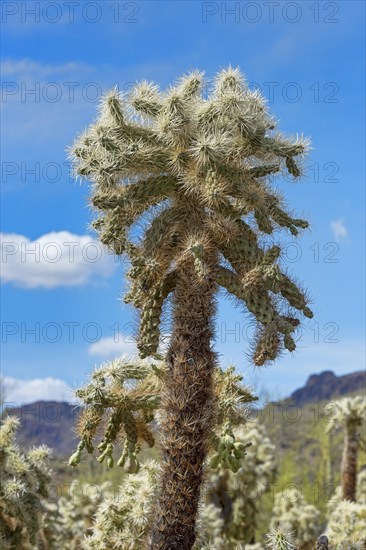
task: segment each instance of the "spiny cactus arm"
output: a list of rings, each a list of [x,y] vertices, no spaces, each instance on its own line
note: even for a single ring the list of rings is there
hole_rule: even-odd
[[[242,282],[237,274],[231,270],[224,267],[217,267],[214,276],[216,282],[240,300],[245,302],[249,311],[254,314],[257,320],[265,324],[269,323],[276,318],[276,311],[272,304],[267,292],[260,289],[256,294],[246,291]]]
[[[202,71],[194,70],[183,76],[179,79],[177,86],[174,87],[176,91],[183,99],[187,100],[191,100],[198,97],[201,94],[204,74]]]
[[[99,234],[100,241],[116,255],[121,255],[128,249],[128,242],[127,233],[125,227],[125,215],[123,211],[121,212],[120,207],[116,207],[113,211],[109,211],[103,216],[94,221],[91,225]]]
[[[79,417],[77,427],[78,432],[80,435],[80,441],[75,452],[72,455],[69,460],[69,465],[75,466],[80,462],[83,449],[86,449],[87,453],[92,453],[94,449],[93,440],[96,434],[98,428],[102,420],[104,409],[102,405],[98,404],[98,405],[89,406],[85,407]]]
[[[224,212],[229,216],[237,219],[240,224],[240,217],[254,210],[254,215],[259,229],[268,234],[273,233],[275,225],[283,228],[287,228],[294,236],[298,235],[300,229],[305,229],[309,227],[309,223],[305,220],[295,217],[291,212],[287,212],[280,196],[267,188],[266,184],[261,181],[256,181],[254,177],[250,176],[250,171],[243,171],[242,169],[237,172],[223,169],[222,162],[213,172],[216,176],[211,177],[211,186],[206,185],[204,188],[207,195],[209,190],[216,198],[216,203],[208,201],[207,205],[211,208],[215,208],[219,211]],[[260,167],[254,169],[259,171]],[[221,199],[218,203],[217,197]],[[220,173],[222,182],[220,182]]]
[[[111,136],[119,141],[123,141],[132,142],[142,140],[148,143],[153,143],[156,139],[156,135],[151,127],[137,123],[129,113],[130,109],[128,103],[128,99],[127,94],[121,94],[115,89],[111,89],[102,99],[100,111],[99,126],[107,130]]]
[[[103,135],[104,129],[100,129],[97,125],[95,132],[97,137],[87,139],[88,147],[83,148],[76,146],[74,150],[76,173],[81,176],[88,177],[102,188],[106,189],[116,186],[122,178],[131,177],[137,174],[145,174],[148,176],[154,174],[160,175],[163,172],[168,172],[169,166],[169,157],[164,149],[155,142],[147,143],[141,139],[134,142],[128,142],[118,141],[111,137],[106,137]]]
[[[140,319],[139,336],[137,343],[141,358],[149,356],[153,356],[158,352],[160,333],[160,328],[161,318],[164,302],[166,299],[174,290],[176,282],[176,272],[172,271],[166,275],[162,283],[148,295],[142,306]]]
[[[108,467],[113,467],[114,463],[113,454],[114,445],[118,436],[124,443],[124,451],[117,464],[123,466],[130,472],[137,471],[139,467],[137,456],[140,449],[140,441],[144,440],[150,444],[153,439],[150,424],[154,418],[154,414],[160,404],[161,385],[164,375],[163,367],[148,365],[141,362],[132,363],[120,357],[108,363],[94,371],[90,381],[85,387],[78,390],[76,394],[87,405],[81,415],[78,426],[80,442],[76,451],[69,460],[69,465],[76,466],[80,461],[83,448],[89,453],[93,452],[93,441],[105,418],[108,417],[103,437],[98,447],[100,454],[97,460],[101,462],[106,459]]]
[[[108,170],[120,178],[125,177],[130,177],[136,174],[160,174],[169,170],[169,156],[163,148],[156,144],[148,144],[141,141],[126,146],[114,154],[110,154],[105,164],[101,166],[101,175],[108,174]]]
[[[94,194],[92,201],[93,206],[104,211],[120,207],[126,214],[126,226],[131,225],[136,217],[140,215],[148,208],[155,205],[168,198],[171,198],[177,190],[178,182],[176,178],[168,175],[159,175],[141,179],[134,183],[120,186],[107,192],[103,190]]]
[[[238,238],[235,236],[230,242],[224,243],[219,243],[220,250],[225,257],[231,264],[236,271],[243,274],[255,267],[258,263],[262,261],[264,254],[263,250],[259,246],[257,237],[253,230],[243,221],[236,220],[236,224],[238,228],[239,234]]]
[[[144,81],[136,85],[132,91],[131,96],[131,104],[137,112],[150,118],[156,118],[162,110],[163,105],[160,93],[158,88],[155,84]]]
[[[268,175],[278,173],[280,169],[280,164],[262,164],[264,165],[255,166],[251,168],[248,169],[248,175],[251,177],[256,178],[260,178],[268,176]]]
[[[133,301],[138,308],[146,301],[140,292],[149,294],[160,287],[166,286],[164,280],[173,267],[180,261],[181,253],[181,249],[178,245],[185,230],[185,218],[181,216],[180,208],[168,207],[155,217],[150,226],[146,229],[144,238],[133,254],[130,253],[130,257],[132,266],[127,275],[132,282],[132,287],[127,297],[127,301]]]
[[[212,445],[214,453],[210,461],[210,467],[216,469],[220,467],[227,468],[236,473],[239,469],[246,454],[246,450],[250,443],[244,444],[236,439],[233,429],[236,425],[241,425],[246,421],[248,404],[253,402],[258,399],[251,393],[250,389],[242,384],[243,377],[235,372],[235,368],[232,366],[225,370],[225,371],[218,367],[215,371],[214,382],[215,395],[217,404],[216,411],[216,421],[212,441]]]
[[[290,305],[303,312],[305,316],[311,318],[313,315],[311,311],[307,306],[308,300],[306,296],[286,274],[282,273],[274,263],[280,254],[280,248],[276,246],[272,247],[266,252],[260,248],[251,229],[245,224],[241,223],[242,233],[239,239],[235,239],[232,243],[226,245],[222,244],[221,249],[227,260],[231,263],[238,273],[244,273],[244,286],[248,288],[263,285],[269,290],[275,293],[280,293],[288,301]]]
[[[291,334],[299,324],[298,320],[293,318],[281,316],[273,306],[267,293],[262,285],[262,278],[259,279],[259,285],[255,287],[249,285],[248,281],[249,277],[241,281],[237,274],[227,268],[219,267],[215,271],[215,279],[217,283],[239,299],[245,302],[249,311],[255,315],[256,319],[265,325],[258,330],[255,341],[256,345],[254,351],[254,363],[259,366],[264,364],[268,360],[273,360],[277,357],[281,350],[281,344],[279,333],[284,334],[284,346],[290,351],[294,351],[296,346]]]
[[[306,294],[300,289],[296,285],[290,278],[290,277],[282,273],[281,272],[280,285],[280,292],[283,297],[288,301],[291,306],[303,312],[304,316],[309,318],[313,318],[313,313],[308,306],[308,300]]]
[[[244,377],[237,373],[233,365],[224,370],[219,367],[215,368],[214,382],[215,392],[217,403],[216,417],[217,425],[220,426],[224,424],[224,422],[229,421],[235,426],[242,423],[246,417],[248,404],[258,400],[258,397],[254,396],[249,388],[242,383]]]
[[[276,529],[272,528],[266,536],[267,540],[266,545],[267,550],[296,550],[296,547],[294,543],[294,538],[292,534],[287,530],[280,527]]]
[[[155,217],[146,231],[141,247],[141,255],[145,258],[154,259],[158,262],[161,257],[165,256],[167,247],[172,246],[172,240],[182,228],[181,223],[184,219],[181,209],[173,206],[165,208]]]
[[[162,110],[157,118],[157,126],[158,136],[161,141],[171,147],[174,152],[175,147],[183,151],[188,147],[192,138],[192,125],[190,117],[190,100],[184,97],[182,93],[177,88],[171,88],[168,92],[165,98]]]

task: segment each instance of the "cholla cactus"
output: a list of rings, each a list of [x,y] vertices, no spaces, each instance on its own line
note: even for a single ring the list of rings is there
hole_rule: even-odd
[[[234,495],[233,502],[233,518],[230,530],[230,536],[239,541],[241,540],[254,543],[255,539],[255,531],[257,524],[258,507],[262,496],[269,488],[270,484],[274,482],[277,469],[275,448],[268,437],[264,427],[260,425],[257,421],[250,421],[247,426],[239,429],[237,433],[238,439],[246,444],[250,442],[250,445],[247,450],[247,455],[236,477],[232,476],[229,484],[230,492]]]
[[[307,504],[301,492],[296,489],[290,489],[283,493],[279,493],[275,495],[275,499],[272,511],[272,517],[270,527],[275,530],[281,528],[293,534],[295,543],[299,550],[304,550],[312,547],[317,537],[319,529],[319,512],[313,505]]]
[[[261,497],[268,489],[275,478],[276,470],[275,449],[268,437],[264,428],[257,421],[249,420],[244,427],[237,428],[234,432],[237,442],[245,448],[246,454],[235,474],[220,469],[209,476],[207,490],[207,501],[218,507],[219,512],[223,520],[224,530],[222,536],[224,543],[223,548],[228,548],[228,541],[235,547],[242,543],[254,544],[255,538],[256,523]],[[212,531],[212,527],[210,523],[210,517],[205,518],[204,525],[206,533],[206,537],[210,538]]]
[[[138,473],[128,476],[119,488],[118,495],[107,497],[98,508],[95,518],[92,535],[86,538],[82,548],[89,550],[142,550],[146,541],[147,529],[150,524],[156,487],[156,479],[159,469],[158,465],[153,460],[142,465]]]
[[[106,422],[103,439],[98,446],[100,454],[98,458],[99,463],[105,460],[108,466],[113,468],[114,462],[113,452],[115,443],[118,437],[124,444],[122,456],[118,460],[117,464],[124,467],[127,472],[136,473],[140,467],[138,456],[142,442],[146,442],[151,448],[155,441],[151,426],[155,411],[160,404],[161,394],[161,384],[165,369],[162,365],[128,361],[123,358],[119,358],[107,363],[93,372],[90,383],[76,392],[77,396],[83,400],[86,406],[79,419],[78,430],[80,437],[80,442],[74,454],[70,457],[69,464],[75,467],[80,461],[83,449],[90,453],[94,450],[93,441],[102,422]]]
[[[229,548],[229,542],[226,537],[225,532],[225,519],[222,513],[222,509],[216,503],[207,501],[203,503],[200,509],[198,517],[198,526],[197,530],[198,534],[194,549],[201,550],[201,549],[210,550],[223,550]],[[215,475],[211,473],[209,483],[215,480]],[[229,504],[230,502],[228,495],[225,495]]]
[[[332,550],[363,550],[366,545],[366,505],[343,500],[336,505],[330,515],[327,527],[327,532]]]
[[[345,429],[345,435],[341,471],[342,493],[342,499],[354,502],[356,501],[357,467],[358,451],[361,439],[360,428],[365,425],[366,413],[366,398],[361,396],[347,397],[333,403],[329,403],[328,408],[330,415],[329,431],[334,429],[342,425]]]
[[[42,534],[43,532],[43,539],[47,541],[44,545],[45,550],[58,550],[62,549],[73,550],[80,550],[85,537],[91,533],[94,516],[97,510],[104,500],[112,495],[112,483],[107,481],[98,486],[94,484],[85,483],[81,483],[77,480],[73,480],[66,496],[62,496],[53,502],[45,502],[46,513],[44,514]]]
[[[100,215],[94,224],[102,241],[117,254],[127,253],[132,264],[129,274],[131,289],[126,299],[140,311],[138,346],[142,358],[158,354],[162,309],[167,298],[173,294],[173,330],[167,355],[168,373],[164,395],[164,453],[162,475],[149,548],[164,550],[175,548],[187,550],[193,546],[195,538],[195,522],[214,412],[213,377],[216,356],[211,347],[216,306],[215,297],[219,285],[245,304],[259,326],[252,360],[258,366],[275,359],[283,348],[293,351],[295,347],[293,334],[300,321],[294,311],[312,317],[305,294],[279,266],[280,246],[265,246],[260,238],[284,227],[294,235],[309,225],[287,211],[279,194],[271,189],[269,178],[285,169],[296,179],[302,173],[297,159],[306,153],[308,142],[302,138],[287,138],[275,130],[275,122],[260,94],[250,90],[239,70],[230,68],[217,74],[213,93],[207,98],[202,91],[202,74],[194,72],[182,78],[177,85],[162,94],[154,84],[142,82],[125,98],[113,90],[104,97],[100,117],[78,140],[73,149],[77,174],[94,182],[92,203]],[[134,239],[136,222],[146,221],[149,211],[152,218],[138,242]]]
[[[366,504],[366,465],[363,465],[363,466],[358,473],[357,480],[357,502],[362,504]]]
[[[44,446],[34,448],[28,451],[21,451],[14,441],[16,429],[19,425],[19,420],[14,417],[7,417],[3,422],[0,428],[0,540],[2,550],[34,550],[42,525],[42,517],[44,510],[43,499],[48,496],[48,486],[51,479],[47,461],[49,454],[49,449]]]

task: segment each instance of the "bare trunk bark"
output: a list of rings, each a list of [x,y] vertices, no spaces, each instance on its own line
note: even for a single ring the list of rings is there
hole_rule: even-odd
[[[316,546],[316,550],[329,550],[329,545],[328,538],[324,535],[322,535],[318,538]]]
[[[154,523],[150,534],[148,546],[149,550],[191,550],[195,541],[195,526],[203,474],[204,461],[207,453],[207,444],[212,424],[213,414],[213,372],[216,362],[216,356],[211,347],[213,332],[213,321],[216,309],[214,296],[215,290],[215,283],[208,278],[203,279],[198,277],[192,262],[182,266],[178,277],[174,298],[174,322],[172,338],[167,356],[168,370],[162,410],[163,464],[155,511]]]
[[[356,501],[357,466],[358,449],[357,430],[357,426],[350,422],[346,427],[346,431],[342,462],[342,499],[354,502]]]

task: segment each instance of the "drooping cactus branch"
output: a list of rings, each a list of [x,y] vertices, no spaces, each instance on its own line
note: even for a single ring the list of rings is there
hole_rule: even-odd
[[[138,473],[140,466],[139,453],[143,444],[153,447],[155,443],[156,427],[161,407],[164,384],[168,372],[165,363],[149,363],[141,361],[133,361],[120,357],[107,362],[93,372],[88,383],[76,391],[76,396],[82,400],[84,406],[77,425],[77,429],[80,440],[78,447],[69,460],[69,465],[76,467],[81,459],[83,451],[94,453],[96,442],[99,438],[97,461],[106,463],[111,469],[114,465],[114,449],[117,444],[123,444],[123,452],[117,463],[130,473]],[[243,377],[235,372],[234,366],[224,370],[216,366],[213,378],[213,393],[216,404],[214,425],[208,443],[218,465],[237,471],[245,454],[245,445],[235,443],[235,436],[231,437],[235,448],[235,460],[225,461],[222,453],[218,453],[218,449],[224,446],[223,441],[227,432],[246,422],[249,404],[256,400],[249,388],[242,384]]]

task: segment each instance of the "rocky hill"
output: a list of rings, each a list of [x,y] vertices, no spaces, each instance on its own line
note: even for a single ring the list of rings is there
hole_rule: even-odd
[[[366,391],[366,371],[359,371],[349,374],[341,376],[337,376],[331,371],[325,371],[319,374],[315,374],[310,376],[305,386],[297,390],[291,394],[290,399],[299,406],[310,403],[336,399],[351,393]]]
[[[77,438],[75,434],[75,427],[80,410],[80,408],[71,403],[50,401],[39,401],[31,404],[25,404],[20,407],[7,410],[6,412],[18,416],[21,421],[21,425],[17,435],[17,442],[22,447],[45,444],[52,449],[55,456],[64,457],[69,455],[75,447],[77,442]]]

